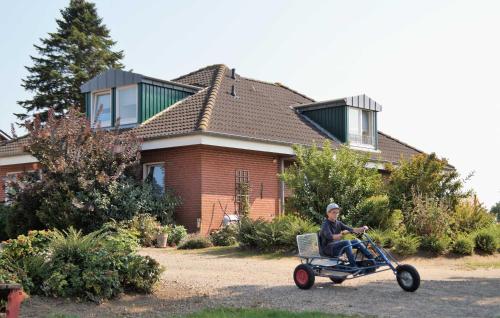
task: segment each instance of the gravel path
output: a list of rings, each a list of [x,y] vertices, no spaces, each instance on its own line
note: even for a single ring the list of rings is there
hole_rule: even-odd
[[[334,285],[326,278],[317,277],[315,286],[311,290],[303,291],[295,287],[292,277],[293,269],[299,263],[296,258],[288,257],[276,259],[243,255],[232,249],[212,249],[201,251],[186,251],[146,249],[141,252],[153,257],[166,267],[163,283],[154,295],[146,296],[141,295],[127,296],[98,306],[86,303],[77,304],[64,300],[55,300],[34,296],[23,307],[23,317],[42,317],[50,313],[67,313],[85,317],[166,317],[176,314],[190,312],[209,307],[231,306],[238,307],[267,307],[287,309],[294,311],[307,310],[388,317],[500,317],[500,269],[486,269],[468,270],[463,265],[468,262],[500,262],[500,255],[485,257],[476,256],[458,259],[440,258],[436,259],[414,258],[404,261],[417,267],[423,280],[419,290],[413,294],[401,291],[392,273],[386,272],[354,280],[349,280],[340,285]]]

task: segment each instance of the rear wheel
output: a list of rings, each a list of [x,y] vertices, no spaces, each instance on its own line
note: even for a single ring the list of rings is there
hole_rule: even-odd
[[[400,287],[404,290],[409,292],[413,292],[419,288],[420,282],[420,277],[418,272],[413,266],[405,264],[406,265],[399,265],[396,269],[397,273],[396,274],[397,281]]]
[[[305,264],[299,264],[295,269],[293,277],[296,284],[298,288],[303,289],[310,289],[314,284],[315,280],[315,276],[313,271],[311,267]]]
[[[336,284],[340,284],[345,281],[346,278],[344,277],[329,277],[332,282]]]

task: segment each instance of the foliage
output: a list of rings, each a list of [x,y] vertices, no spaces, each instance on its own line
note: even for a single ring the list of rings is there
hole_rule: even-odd
[[[420,245],[420,238],[414,235],[408,234],[406,235],[402,235],[397,238],[396,238],[395,242],[394,247],[395,252],[400,255],[408,255],[415,254]]]
[[[490,228],[484,229],[475,234],[475,247],[479,250],[483,252],[488,254],[492,254],[497,250],[498,238],[493,228],[494,227]]]
[[[229,246],[233,245],[237,243],[238,228],[237,225],[233,224],[229,224],[229,225],[223,227],[213,232],[210,236],[211,241],[214,246]]]
[[[283,318],[358,318],[361,316],[355,316],[340,314],[334,314],[315,312],[302,311],[298,312],[293,312],[273,309],[253,308],[220,308],[216,309],[207,309],[184,316],[187,318],[278,318],[276,317]]]
[[[389,181],[387,185],[387,191],[389,198],[391,208],[405,210],[413,208],[415,194],[416,195],[435,198],[439,201],[445,203],[448,208],[454,209],[460,199],[466,197],[467,193],[463,192],[463,183],[457,171],[448,167],[448,163],[446,159],[440,159],[433,153],[429,155],[425,154],[418,154],[407,160],[401,158],[399,166],[387,165],[390,175]]]
[[[27,149],[39,162],[42,168],[38,174],[24,174],[10,183],[14,194],[10,196],[13,202],[13,209],[22,210],[23,214],[36,216],[45,227],[62,229],[73,226],[87,232],[97,229],[112,218],[119,219],[111,207],[114,203],[114,190],[120,183],[125,181],[127,176],[132,175],[139,162],[140,142],[131,131],[126,132],[110,131],[100,129],[92,130],[90,124],[83,115],[72,109],[62,118],[56,118],[53,112],[49,112],[48,120],[43,126],[37,118],[29,127],[29,132]]]
[[[244,217],[248,216],[250,212],[250,200],[249,202],[250,196],[250,184],[246,182],[241,182],[243,183],[237,183],[236,188],[236,193],[238,193],[241,199],[241,202],[238,208],[238,213]]]
[[[136,255],[133,247],[125,246],[125,242],[130,242],[128,233],[112,230],[117,227],[110,224],[105,229],[84,235],[81,231],[71,228],[66,231],[42,232],[32,232],[26,237],[21,235],[16,239],[10,240],[0,256],[1,269],[0,276],[5,276],[5,272],[11,274],[16,281],[21,283],[25,291],[35,294],[58,297],[70,297],[81,298],[97,302],[114,297],[125,290],[140,292],[150,292],[155,284],[160,280],[161,269],[158,263],[150,258]]]
[[[296,240],[296,235],[308,233],[314,233],[318,231],[320,227],[309,221],[293,215],[288,215],[276,218],[269,222],[261,219],[255,220],[248,218],[243,218],[240,223],[238,238],[241,247],[263,251],[291,251],[297,249]]]
[[[10,206],[5,204],[0,204],[0,242],[5,240],[9,238],[7,231],[7,220],[9,216],[10,210]]]
[[[178,245],[187,235],[187,231],[185,227],[181,225],[169,225],[170,229],[167,241],[169,245],[173,246],[174,245]]]
[[[413,195],[412,207],[408,210],[404,211],[405,221],[407,229],[411,232],[420,236],[432,235],[440,237],[446,235],[450,225],[450,218],[451,212],[446,204],[442,200],[432,197],[425,197],[421,195]]]
[[[379,193],[382,188],[382,179],[376,169],[365,168],[369,160],[369,155],[362,155],[344,146],[334,150],[329,143],[325,142],[320,150],[316,145],[312,147],[294,146],[296,157],[295,163],[284,171],[280,176],[289,188],[293,190],[293,195],[290,200],[293,210],[297,211],[304,217],[319,223],[324,219],[326,206],[333,201],[337,203],[346,211],[342,217],[348,222],[355,221],[351,216],[358,215],[358,203],[364,199]]]
[[[208,237],[206,237],[198,235],[188,235],[180,244],[178,248],[181,249],[198,249],[210,247],[212,246],[212,243]]]
[[[460,234],[455,240],[452,246],[452,252],[457,254],[464,255],[471,255],[473,254],[474,246],[474,242],[473,238],[469,235]]]
[[[391,230],[400,231],[404,230],[403,216],[401,210],[391,210],[389,204],[389,198],[385,195],[375,195],[377,196],[372,196],[361,201],[358,207],[357,213],[352,213],[350,217],[354,225],[358,226],[367,225],[371,228],[375,228],[385,230]]]
[[[484,206],[475,200],[474,203],[472,203],[465,201],[459,203],[456,208],[452,216],[453,221],[451,225],[454,232],[460,232],[469,233],[488,227],[493,224],[494,224],[495,220],[494,216],[488,212]]]
[[[490,212],[494,215],[496,216],[497,223],[498,222],[500,222],[500,201],[498,202],[491,208]]]
[[[148,247],[154,245],[160,224],[155,217],[149,214],[138,214],[129,221],[124,221],[123,224],[129,228],[132,232],[137,233],[141,246]]]
[[[441,236],[430,235],[422,237],[421,241],[421,245],[420,247],[433,253],[439,255],[445,254],[448,250],[451,244],[451,239],[447,236]]]
[[[16,114],[19,119],[24,120],[34,113],[41,113],[44,122],[46,118],[47,110],[54,110],[58,116],[63,115],[68,108],[76,106],[84,111],[84,103],[83,96],[80,91],[80,86],[87,81],[102,72],[110,68],[122,68],[120,61],[123,57],[123,51],[113,51],[112,47],[116,44],[110,37],[109,29],[104,25],[96,10],[95,4],[82,0],[71,0],[68,7],[61,10],[62,18],[56,19],[57,31],[49,33],[48,37],[41,39],[41,45],[34,45],[39,55],[31,57],[34,66],[27,67],[29,74],[23,81],[22,86],[28,91],[33,92],[34,96],[30,99],[18,102],[24,109],[25,113]]]

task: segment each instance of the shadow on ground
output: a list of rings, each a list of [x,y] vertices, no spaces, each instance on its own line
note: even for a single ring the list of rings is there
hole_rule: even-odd
[[[126,296],[104,304],[98,305],[35,297],[23,307],[23,317],[43,317],[50,313],[62,313],[75,315],[81,317],[169,317],[177,314],[191,312],[205,308],[228,307],[255,307],[278,308],[296,311],[317,311],[337,313],[358,314],[362,316],[401,317],[500,317],[500,278],[483,278],[461,277],[443,281],[423,281],[419,290],[414,293],[408,293],[401,290],[395,281],[377,281],[355,286],[343,285],[334,285],[324,278],[318,278],[315,286],[309,290],[299,290],[292,282],[288,285],[278,286],[235,285],[217,291],[217,295],[199,294],[194,293],[188,296],[171,295],[165,294],[160,290],[156,295],[146,295]]]

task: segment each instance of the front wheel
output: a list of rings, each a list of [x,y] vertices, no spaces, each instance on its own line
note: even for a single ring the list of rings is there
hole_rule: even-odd
[[[399,265],[396,269],[397,273],[396,274],[397,281],[400,287],[404,290],[410,292],[414,292],[419,288],[420,284],[420,277],[418,272],[414,267],[410,265],[405,264],[403,265]]]
[[[295,269],[293,277],[296,284],[298,288],[303,289],[310,289],[314,284],[315,280],[315,276],[314,272],[311,267],[305,264],[299,264]]]

